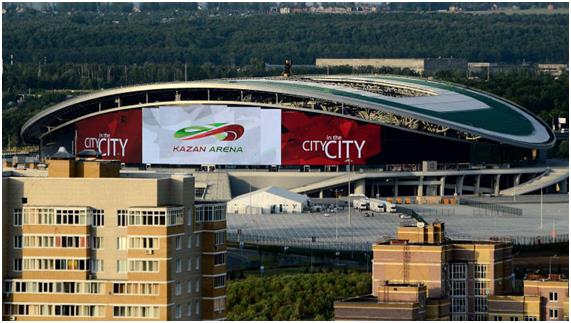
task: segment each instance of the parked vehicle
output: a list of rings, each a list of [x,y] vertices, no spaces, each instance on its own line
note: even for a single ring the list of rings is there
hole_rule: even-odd
[[[396,205],[387,201],[378,199],[370,199],[369,202],[369,208],[371,211],[378,212],[383,212],[396,213]]]

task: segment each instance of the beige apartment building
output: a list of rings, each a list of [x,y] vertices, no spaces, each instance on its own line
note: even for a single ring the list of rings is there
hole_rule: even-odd
[[[569,288],[568,279],[564,279],[559,275],[528,275],[524,281],[523,295],[491,296],[489,300],[489,309],[488,320],[501,321],[556,321],[569,321]]]
[[[511,243],[490,241],[452,241],[446,238],[444,224],[439,222],[428,225],[420,223],[416,226],[403,226],[398,228],[396,239],[391,240],[373,245],[372,276],[372,295],[348,299],[335,303],[335,320],[362,320],[367,319],[386,320],[488,320],[488,295],[503,295],[509,293],[511,289],[512,257]]]
[[[113,161],[83,160],[68,157],[49,161],[48,173],[35,171],[40,176],[22,176],[22,172],[4,170],[3,175],[3,320],[216,320],[225,318],[226,296],[226,204],[194,204],[194,177],[187,175],[166,175],[143,173],[120,173],[120,163]]]

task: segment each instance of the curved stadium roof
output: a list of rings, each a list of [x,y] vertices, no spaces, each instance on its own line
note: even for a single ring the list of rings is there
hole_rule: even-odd
[[[337,115],[417,132],[459,140],[495,142],[529,148],[548,148],[553,146],[555,138],[548,126],[525,109],[511,102],[493,95],[454,84],[407,77],[378,75],[345,75],[335,76],[315,75],[284,78],[263,78],[231,79],[139,85],[100,91],[74,98],[55,105],[34,116],[22,127],[21,134],[26,142],[38,142],[39,138],[60,128],[91,115],[121,109],[163,105],[202,103],[206,102],[242,105],[258,105],[301,110]]]

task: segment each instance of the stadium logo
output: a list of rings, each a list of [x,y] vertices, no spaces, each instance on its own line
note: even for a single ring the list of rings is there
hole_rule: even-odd
[[[178,139],[185,140],[193,140],[213,136],[222,141],[236,141],[243,135],[244,131],[244,127],[240,125],[236,124],[216,123],[212,123],[205,126],[191,126],[183,128],[175,132],[174,137]]]

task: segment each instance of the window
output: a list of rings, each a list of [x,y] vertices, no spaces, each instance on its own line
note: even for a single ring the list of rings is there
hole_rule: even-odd
[[[103,237],[92,237],[92,241],[91,248],[94,249],[103,249]]]
[[[502,321],[502,317],[500,316],[493,316],[493,320],[496,321]]]
[[[200,314],[200,303],[199,301],[195,301],[195,314],[198,315]]]
[[[92,210],[92,225],[93,227],[97,227],[104,226],[104,210],[100,209],[96,209]]]
[[[200,256],[196,256],[195,259],[195,269],[198,270],[200,269]]]
[[[558,300],[558,296],[557,292],[550,292],[549,295],[549,301],[556,301]]]
[[[537,321],[537,317],[535,316],[524,316],[524,321]]]
[[[192,249],[192,235],[190,235],[188,236],[187,247],[188,249]]]
[[[15,235],[14,238],[14,249],[21,249],[22,247],[22,236],[20,235]]]
[[[129,271],[132,272],[158,272],[159,270],[159,262],[155,260],[129,260]]]
[[[181,295],[182,291],[181,290],[181,283],[177,281],[176,283],[175,281],[175,295]]]
[[[214,299],[213,310],[218,313],[224,311],[225,307],[226,299],[224,298],[216,298],[218,299]]]
[[[117,246],[116,244],[117,250],[126,250],[127,248],[127,237],[117,237]]]
[[[200,233],[197,233],[195,236],[195,245],[196,247],[200,247],[200,237],[201,237]]]
[[[13,264],[13,270],[16,272],[21,272],[22,270],[22,259],[20,258],[15,258]]]
[[[176,318],[180,318],[182,317],[181,306],[180,304],[176,304],[175,307],[175,314]]]
[[[510,316],[510,321],[518,321],[519,320],[517,316]]]
[[[188,303],[187,304],[187,316],[190,316],[188,317],[192,316],[192,307],[190,302]]]
[[[549,318],[551,319],[555,319],[553,318],[557,319],[559,318],[558,314],[558,310],[556,309],[549,309]]]
[[[196,280],[195,285],[195,292],[198,293],[200,292],[200,280]]]
[[[181,236],[177,236],[176,238],[175,236],[175,241],[176,249],[178,250],[182,249],[182,238]]]
[[[220,276],[214,277],[214,288],[221,288],[225,287],[225,275]]]
[[[477,279],[486,279],[487,277],[487,265],[477,264],[475,264],[474,269],[474,278]]]
[[[22,210],[21,208],[17,208],[13,210],[13,221],[14,219],[13,225],[16,226],[21,226],[22,224]]]
[[[129,237],[129,248],[132,249],[158,249],[159,247],[159,239],[157,238],[143,237]]]
[[[192,264],[191,257],[188,257],[187,264],[187,271],[191,271],[192,269]]]
[[[225,242],[226,230],[222,231],[215,232],[215,245],[223,245]]]
[[[123,209],[124,210],[117,210],[117,226],[122,227],[127,226],[127,217],[128,211]]]
[[[190,279],[187,283],[187,293],[189,293],[189,295],[192,291],[192,283]]]
[[[214,264],[215,266],[224,265],[225,263],[225,254],[223,253],[221,254],[216,254],[214,257]]]
[[[125,260],[117,260],[117,272],[120,273],[126,273],[127,271],[127,261]]]
[[[103,272],[104,270],[104,263],[102,259],[92,259],[91,262],[92,262],[91,267],[91,272],[94,273]]]
[[[220,204],[197,205],[195,212],[195,220],[197,223],[204,222],[209,222],[222,221],[226,220],[226,203]]]
[[[178,273],[182,272],[182,262],[180,258],[178,258],[175,260],[176,268],[176,272]]]

